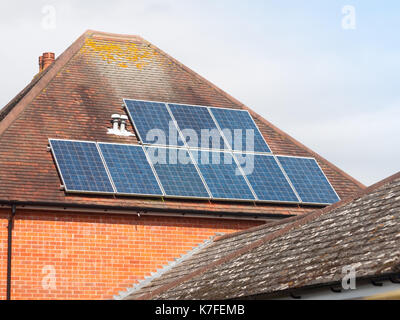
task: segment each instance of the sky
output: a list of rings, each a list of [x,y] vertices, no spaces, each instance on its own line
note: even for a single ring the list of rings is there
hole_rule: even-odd
[[[0,52],[0,66],[2,73],[0,91],[0,108],[7,104],[32,78],[38,71],[38,57],[44,52],[55,52],[57,57],[88,28],[108,32],[140,35],[203,76],[260,114],[265,118],[366,185],[374,183],[400,171],[400,42],[398,38],[400,30],[400,3],[396,1],[361,0],[357,1],[283,0],[246,1],[228,0],[144,0],[84,1],[72,0],[0,1],[0,35],[3,43]]]

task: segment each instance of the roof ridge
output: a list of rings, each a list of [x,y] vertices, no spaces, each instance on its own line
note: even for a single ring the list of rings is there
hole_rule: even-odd
[[[13,101],[17,101],[6,113],[5,117],[0,122],[0,137],[8,128],[30,104],[48,85],[63,67],[68,63],[84,44],[85,39],[92,35],[94,31],[90,30],[87,30],[76,40],[54,61],[52,65],[41,74],[35,76],[39,77],[35,83],[35,79],[33,79],[30,84],[34,83],[30,89],[29,85],[25,88],[13,99],[5,107],[12,105]],[[18,99],[21,94],[23,95],[18,101]]]
[[[279,230],[262,237],[261,239],[256,240],[245,246],[232,252],[225,256],[186,275],[170,283],[166,284],[147,294],[141,296],[137,299],[144,300],[152,299],[160,294],[178,286],[179,285],[209,270],[227,262],[252,250],[263,244],[279,237],[294,229],[299,227],[315,219],[349,203],[363,196],[368,194],[393,181],[400,178],[400,170],[399,172],[361,191],[350,197],[330,206],[310,213],[293,222]]]
[[[214,84],[190,68],[180,62],[161,49],[145,39],[142,38],[143,41],[147,43],[156,50],[169,59],[178,66],[182,68],[182,69],[195,77],[199,80],[203,82],[216,91],[221,94],[227,99],[243,108],[245,110],[249,111],[251,115],[259,120],[271,128],[282,136],[286,138],[299,147],[305,150],[316,158],[324,162],[333,170],[350,180],[363,190],[366,186],[356,179],[348,174],[338,167],[314,151],[309,148],[299,141],[287,133],[277,127],[269,121],[253,110],[235,98],[225,91],[218,87]]]
[[[116,33],[112,33],[94,30],[87,30],[86,33],[89,33],[92,38],[113,39],[124,40],[129,41],[133,40],[137,40],[146,41],[142,37],[138,35],[122,34]]]
[[[34,86],[43,76],[52,66],[51,64],[49,67],[35,75],[29,83],[13,98],[1,109],[0,110],[0,123],[14,107]]]
[[[183,262],[191,257],[196,253],[213,243],[218,234],[210,237],[190,250],[184,254],[182,254],[179,258],[175,258],[174,260],[169,262],[161,268],[156,271],[149,276],[140,281],[131,287],[124,291],[119,292],[119,295],[114,296],[114,300],[122,300],[149,284],[154,280],[160,277],[170,270]]]

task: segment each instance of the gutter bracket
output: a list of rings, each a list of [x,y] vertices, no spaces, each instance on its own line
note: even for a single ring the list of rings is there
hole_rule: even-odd
[[[371,280],[371,282],[374,286],[381,287],[383,286],[383,283],[375,280]]]
[[[290,295],[292,298],[298,300],[302,298],[301,295],[296,295],[295,293],[291,292]]]
[[[400,274],[393,276],[390,277],[390,281],[395,284],[400,284]]]

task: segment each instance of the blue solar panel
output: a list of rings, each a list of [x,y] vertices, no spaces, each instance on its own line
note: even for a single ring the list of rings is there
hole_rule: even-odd
[[[223,139],[215,123],[206,107],[191,106],[185,105],[168,104],[169,107],[177,123],[179,128],[186,137],[186,141],[189,146],[193,148],[216,149],[227,149]],[[194,135],[193,139],[189,139],[187,135],[192,132]]]
[[[153,171],[141,146],[127,145],[107,144],[99,143],[102,154],[114,183],[117,193],[123,194],[152,195],[159,196],[163,195]]]
[[[87,192],[110,193],[115,193],[97,148],[96,143],[92,142],[84,142],[61,140],[50,140],[50,145],[60,173],[63,180],[66,191],[75,192]]]
[[[299,202],[297,197],[279,166],[274,157],[269,155],[241,154],[235,154],[235,156],[241,164],[244,172],[259,200],[266,201],[293,202]]]
[[[166,196],[177,197],[204,198],[210,198],[206,188],[196,168],[191,159],[187,150],[175,148],[165,148],[147,147],[146,151],[161,183],[165,192]]]
[[[141,141],[145,144],[170,145],[173,146],[183,146],[184,144],[180,137],[177,129],[164,103],[150,102],[131,100],[125,100],[126,107],[131,120],[133,123]]]
[[[315,159],[305,158],[285,157],[279,156],[278,159],[288,176],[300,197],[304,203],[332,204],[340,200],[317,163]]]
[[[227,152],[207,151],[202,151],[190,150],[211,192],[214,199],[248,200],[256,200],[245,180],[233,158],[231,153]]]
[[[239,110],[216,108],[210,108],[213,115],[233,150],[245,152],[247,151],[252,152],[257,152],[270,153],[271,151],[254,122],[249,113],[244,110]],[[247,130],[251,130],[248,134]]]

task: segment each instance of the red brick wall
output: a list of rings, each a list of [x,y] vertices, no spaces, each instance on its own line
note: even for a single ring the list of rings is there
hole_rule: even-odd
[[[109,299],[122,290],[126,290],[136,282],[203,241],[218,232],[228,233],[261,224],[260,222],[248,221],[169,217],[131,216],[125,215],[83,214],[52,212],[47,213],[17,209],[13,235],[12,286],[11,299]],[[4,299],[6,295],[7,219],[8,211],[0,211],[1,262],[0,269],[0,299]]]
[[[6,297],[6,285],[7,265],[7,239],[8,213],[4,212],[6,211],[0,210],[0,299],[5,299]]]

